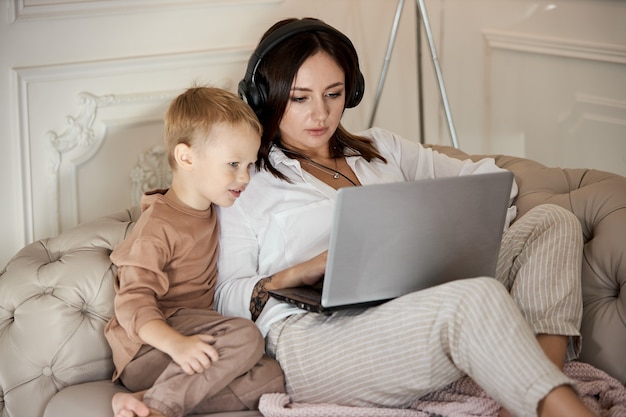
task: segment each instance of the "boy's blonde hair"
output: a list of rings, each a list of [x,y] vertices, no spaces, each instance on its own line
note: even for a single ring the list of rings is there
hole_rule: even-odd
[[[218,123],[225,123],[232,126],[242,124],[246,124],[260,135],[262,134],[262,127],[255,114],[246,103],[234,94],[219,88],[199,86],[190,88],[173,100],[168,109],[165,116],[165,139],[168,155],[168,162],[172,170],[176,170],[176,163],[174,155],[174,150],[177,145],[182,143],[191,147],[205,145],[197,141],[207,139],[212,127]]]

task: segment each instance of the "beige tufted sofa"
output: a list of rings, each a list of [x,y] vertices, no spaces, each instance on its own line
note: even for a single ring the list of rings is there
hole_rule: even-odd
[[[122,388],[109,382],[113,367],[108,346],[103,336],[103,327],[112,314],[113,286],[113,269],[108,257],[112,248],[124,238],[139,215],[137,207],[129,210],[80,225],[57,236],[32,243],[17,253],[0,274],[0,417],[108,417],[112,415],[110,402],[112,394]],[[626,285],[626,178],[597,170],[549,168],[530,160],[506,156],[495,156],[497,164],[514,172],[520,189],[516,204],[521,215],[539,203],[554,203],[570,209],[579,219],[583,227],[585,244],[582,280],[584,294],[583,343],[582,360],[604,370],[626,384],[626,295],[620,292]],[[452,156],[466,158],[464,153],[449,147],[434,147]],[[222,413],[221,416],[259,416],[258,412]]]

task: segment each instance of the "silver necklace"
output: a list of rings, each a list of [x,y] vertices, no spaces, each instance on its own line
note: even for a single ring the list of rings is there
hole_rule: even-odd
[[[321,171],[327,174],[332,176],[332,178],[336,180],[340,178],[340,174],[338,171],[316,162],[310,161],[306,161],[307,165],[308,165]]]
[[[341,176],[348,181],[354,186],[358,186],[355,182],[341,172],[337,170],[315,161],[311,158],[305,155],[298,152],[283,148],[279,146],[279,147],[283,152],[292,154],[305,160],[309,166],[316,168],[321,171],[327,174],[332,176],[333,179],[338,180]]]

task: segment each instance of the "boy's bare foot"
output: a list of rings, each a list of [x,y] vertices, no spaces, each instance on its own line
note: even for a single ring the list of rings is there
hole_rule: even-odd
[[[142,401],[144,392],[134,393],[119,392],[114,395],[112,401],[112,405],[114,417],[147,417],[151,415],[151,411]]]

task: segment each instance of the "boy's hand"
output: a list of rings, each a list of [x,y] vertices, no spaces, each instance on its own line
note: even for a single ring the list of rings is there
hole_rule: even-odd
[[[170,352],[167,352],[178,365],[180,365],[184,372],[189,375],[202,372],[210,367],[212,363],[218,361],[219,355],[216,349],[212,346],[217,339],[211,335],[201,334],[189,336],[182,336],[178,342],[172,345]]]
[[[202,372],[210,367],[212,363],[219,359],[219,355],[216,349],[212,345],[217,341],[214,336],[203,334],[199,334],[188,336],[183,335],[168,325],[165,321],[159,320],[151,320],[144,324],[138,331],[138,335],[144,342],[169,355],[177,364],[181,366],[184,372],[189,375]]]

